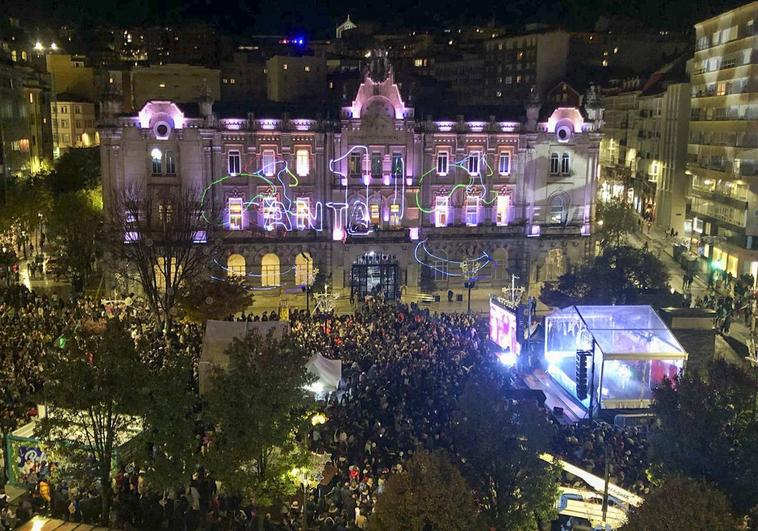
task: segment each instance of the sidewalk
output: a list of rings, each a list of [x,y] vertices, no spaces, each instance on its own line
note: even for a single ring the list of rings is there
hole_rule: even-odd
[[[681,293],[683,289],[683,281],[684,271],[680,264],[673,259],[673,241],[660,229],[653,227],[649,233],[645,230],[631,234],[629,239],[631,244],[641,248],[647,241],[650,250],[664,263],[669,270],[671,287]],[[739,341],[744,345],[748,345],[750,338],[750,329],[740,318],[732,321],[728,336]],[[696,273],[690,289],[693,301],[699,296],[706,294],[708,290],[707,280],[703,278],[701,274]]]

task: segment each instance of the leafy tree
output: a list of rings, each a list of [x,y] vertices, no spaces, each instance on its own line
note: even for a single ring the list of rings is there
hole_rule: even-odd
[[[737,529],[737,519],[733,516],[729,502],[724,493],[704,482],[677,476],[665,480],[662,485],[645,498],[644,502],[640,507],[632,509],[627,523],[621,529],[625,531],[688,531],[692,530],[731,531]]]
[[[34,178],[23,180],[7,180],[6,203],[0,207],[0,231],[13,234],[23,246],[25,256],[26,254],[28,243],[33,242],[35,234],[39,234],[44,222],[45,213],[50,210],[52,200],[49,192],[41,179]]]
[[[478,523],[477,507],[470,488],[459,471],[444,452],[438,451],[433,453],[423,452],[418,453],[405,464],[406,471],[389,477],[369,522],[369,530],[374,531],[435,531],[439,530],[452,531],[466,531],[484,528]]]
[[[463,466],[464,474],[477,492],[485,521],[492,527],[517,531],[532,531],[556,518],[555,503],[558,493],[558,469],[540,460],[539,455],[549,449],[553,430],[535,402],[503,400],[503,385],[487,372],[469,379],[460,398],[453,424],[453,433],[456,449],[465,461]]]
[[[277,499],[295,492],[295,487],[288,477],[288,472],[307,463],[308,456],[296,439],[298,429],[304,427],[309,400],[304,388],[311,380],[305,368],[306,356],[296,349],[290,335],[278,340],[270,332],[265,338],[254,331],[243,340],[235,339],[227,351],[229,362],[227,368],[215,368],[210,381],[210,389],[205,396],[205,422],[215,427],[215,433],[205,460],[209,472],[234,492],[254,497],[259,507],[269,505]]]
[[[62,255],[62,265],[69,269],[85,283],[90,272],[96,255],[98,251],[98,239],[102,224],[102,201],[99,190],[66,192],[56,198],[49,219],[49,233],[51,238],[58,241],[61,245]]]
[[[555,282],[547,282],[543,287],[540,299],[549,306],[566,306],[574,304],[632,304],[637,296],[643,292],[666,289],[669,278],[668,271],[662,262],[648,251],[628,246],[607,248],[590,262],[574,272],[564,274]]]
[[[42,396],[48,407],[48,415],[37,424],[37,436],[68,464],[69,472],[98,487],[101,498],[101,521],[106,524],[111,503],[111,490],[110,473],[116,450],[139,432],[142,416],[152,403],[151,395],[162,392],[154,387],[152,371],[137,357],[133,340],[117,320],[110,320],[101,334],[86,335],[70,340],[61,356],[47,356],[45,369],[47,377]]]
[[[705,379],[686,371],[674,381],[665,381],[655,392],[653,410],[660,418],[660,429],[651,435],[653,457],[665,471],[705,479],[727,493],[738,511],[745,512],[758,509],[758,483],[754,480],[758,474],[758,370],[733,366],[719,359],[710,365]]]
[[[54,170],[46,178],[48,189],[56,196],[67,193],[80,191],[94,188],[100,185],[100,152],[98,147],[89,148],[69,149],[56,162]]]
[[[624,244],[628,234],[634,232],[638,224],[636,215],[633,209],[625,202],[618,200],[614,200],[607,202],[602,202],[598,203],[597,211],[598,223],[599,227],[598,236],[600,236],[600,244],[602,248],[613,247],[619,247]]]
[[[199,442],[195,436],[195,418],[198,399],[194,383],[193,360],[183,352],[168,349],[161,359],[161,367],[152,367],[152,378],[151,391],[148,396],[149,402],[143,418],[143,431],[139,438],[144,444],[139,445],[140,452],[135,457],[143,463],[149,485],[158,490],[189,484],[196,466]],[[137,345],[140,351],[148,345]]]
[[[188,320],[195,322],[202,323],[210,319],[223,319],[228,316],[236,314],[249,308],[253,302],[253,293],[247,289],[241,279],[229,278],[224,280],[206,279],[192,283],[189,288],[178,299],[177,303],[180,310]]]
[[[420,273],[419,286],[423,292],[428,294],[433,292],[437,290],[438,288],[435,281],[433,272],[431,268],[426,265],[422,264],[420,268]]]

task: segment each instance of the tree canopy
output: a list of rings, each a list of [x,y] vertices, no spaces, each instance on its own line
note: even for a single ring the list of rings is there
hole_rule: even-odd
[[[626,236],[634,231],[637,227],[637,217],[634,211],[628,204],[618,200],[606,202],[599,202],[597,208],[597,214],[599,229],[597,234],[600,238],[600,244],[602,248],[611,247],[618,247],[624,244],[626,240]]]
[[[253,293],[246,288],[242,280],[232,278],[219,280],[209,278],[191,283],[189,287],[178,299],[177,303],[181,312],[187,320],[202,323],[209,319],[223,319],[230,315],[234,315],[247,309],[253,304]]]
[[[205,396],[204,421],[215,428],[211,444],[205,458],[207,469],[233,492],[254,496],[258,504],[269,504],[281,496],[292,493],[295,487],[287,477],[290,470],[306,463],[308,456],[296,439],[296,433],[306,422],[310,399],[303,388],[312,380],[305,367],[306,358],[294,345],[289,336],[277,340],[271,333],[264,337],[254,332],[242,340],[235,340],[227,351],[229,363],[227,368],[216,368],[210,380],[210,390]]]
[[[61,194],[96,188],[100,183],[100,150],[97,146],[92,148],[83,148],[71,149],[62,154],[55,164],[54,170],[46,176],[47,185],[51,192],[56,196]]]
[[[685,372],[674,381],[666,381],[655,390],[653,410],[660,418],[660,429],[651,435],[653,457],[666,472],[683,474],[693,477],[706,479],[728,494],[736,510],[745,513],[758,510],[758,482],[754,481],[758,474],[758,370],[734,366],[720,360],[710,364],[706,377],[702,378],[695,373]]]
[[[110,472],[116,449],[141,432],[142,416],[151,406],[150,393],[157,392],[151,370],[137,356],[133,340],[117,320],[110,320],[102,332],[98,330],[72,338],[66,345],[60,356],[48,356],[46,365],[47,379],[41,396],[48,407],[48,415],[37,424],[37,435],[51,447],[52,451],[64,457],[69,467],[67,472],[99,487],[102,505],[101,518],[107,520],[111,499]]]
[[[467,531],[484,528],[478,522],[477,507],[470,488],[459,471],[444,452],[438,451],[431,453],[423,451],[417,454],[405,464],[405,470],[401,473],[391,475],[386,482],[382,494],[378,497],[377,504],[369,522],[369,531]]]
[[[564,274],[556,282],[546,282],[540,295],[541,301],[550,306],[561,307],[577,304],[632,304],[638,295],[644,292],[666,289],[669,278],[669,274],[663,263],[648,251],[628,246],[608,247],[590,262],[574,271]]]
[[[86,281],[99,248],[97,242],[102,226],[102,200],[99,190],[87,191],[81,190],[64,193],[55,198],[52,210],[49,215],[48,228],[50,238],[60,243],[61,257],[64,266]]]
[[[555,503],[558,492],[558,472],[555,467],[542,461],[538,455],[548,450],[554,431],[535,402],[498,399],[503,396],[503,385],[487,372],[469,379],[459,400],[453,423],[453,436],[456,448],[464,460],[463,465],[464,475],[477,492],[485,522],[492,527],[517,531],[531,531],[556,518]]]
[[[689,531],[693,530],[730,531],[737,529],[738,519],[733,516],[729,502],[723,492],[704,482],[683,477],[674,476],[665,480],[661,486],[651,492],[640,507],[631,509],[628,522],[622,527],[622,531]]]

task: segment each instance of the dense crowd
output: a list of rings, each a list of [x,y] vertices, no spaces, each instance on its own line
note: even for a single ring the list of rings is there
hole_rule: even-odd
[[[389,474],[402,470],[404,462],[420,449],[445,449],[456,455],[448,422],[471,369],[490,371],[507,380],[516,377],[495,361],[487,346],[486,321],[464,314],[433,314],[412,304],[392,306],[373,301],[351,315],[310,318],[302,312],[292,312],[289,317],[296,342],[303,351],[343,361],[341,387],[326,397],[322,409],[328,421],[313,427],[307,436],[311,448],[330,457],[319,485],[302,497],[296,496],[271,512],[257,515],[250,501],[225,494],[222,487],[199,468],[191,484],[171,492],[153,492],[144,484],[144,476],[135,464],[122,464],[114,479],[115,504],[110,519],[115,525],[154,529],[256,529],[261,518],[265,529],[299,530],[304,512],[311,529],[338,531],[365,527]],[[0,342],[4,358],[0,394],[4,414],[34,414],[32,395],[44,382],[41,359],[58,354],[58,338],[73,338],[87,329],[87,323],[118,314],[129,327],[149,363],[160,363],[166,348],[179,350],[198,361],[203,331],[191,324],[176,325],[167,338],[151,324],[147,310],[136,302],[112,306],[85,298],[74,301],[36,295],[21,289],[14,304],[0,302]],[[605,425],[561,427],[555,422],[555,452],[602,476],[606,445],[610,444],[612,475],[618,483],[642,492],[648,487],[645,476],[647,448],[642,434]],[[50,485],[49,472],[53,465],[43,462],[29,470],[26,480],[33,493],[18,509],[29,513],[42,510],[72,521],[90,521],[98,503],[95,493],[71,481]],[[265,320],[279,319],[269,312]],[[257,320],[245,314],[244,320]]]

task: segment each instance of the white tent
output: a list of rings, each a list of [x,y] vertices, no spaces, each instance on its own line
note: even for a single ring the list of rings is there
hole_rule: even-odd
[[[318,378],[316,382],[310,385],[308,389],[318,395],[337,390],[341,376],[342,361],[338,360],[331,360],[324,357],[320,354],[316,354],[307,362],[306,366],[309,372]]]

